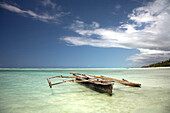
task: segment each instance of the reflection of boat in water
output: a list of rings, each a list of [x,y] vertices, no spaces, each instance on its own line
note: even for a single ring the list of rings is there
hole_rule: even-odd
[[[75,82],[79,83],[96,91],[103,93],[107,93],[111,95],[112,95],[112,90],[114,83],[115,82],[125,85],[135,87],[141,87],[141,84],[130,82],[124,79],[120,80],[112,78],[102,76],[98,76],[83,74],[75,73],[71,73],[69,74],[73,74],[73,76],[65,76],[59,75],[61,76],[56,76],[48,78],[47,79],[50,87],[51,89],[53,85],[55,85],[60,84],[66,82]],[[52,84],[50,80],[51,79],[53,78],[74,78],[71,80],[64,80],[64,81]]]

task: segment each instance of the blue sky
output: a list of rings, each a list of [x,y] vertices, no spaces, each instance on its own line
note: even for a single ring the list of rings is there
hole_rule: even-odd
[[[169,27],[170,25],[170,0],[31,0],[27,1],[15,0],[0,0],[0,67],[103,67],[107,68],[130,67],[138,67],[165,60],[170,59],[170,31]]]

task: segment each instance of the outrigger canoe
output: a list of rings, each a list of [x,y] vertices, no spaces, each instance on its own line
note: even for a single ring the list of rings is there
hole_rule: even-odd
[[[47,80],[49,84],[49,85],[51,89],[53,85],[55,85],[67,82],[76,82],[81,84],[94,90],[102,93],[106,93],[110,95],[112,95],[112,91],[114,83],[115,82],[125,85],[133,87],[141,87],[141,84],[137,83],[130,82],[124,79],[120,80],[112,78],[101,76],[90,75],[84,74],[75,73],[69,73],[74,75],[72,76],[62,76],[62,75],[50,77],[51,78],[47,78]],[[53,78],[74,78],[71,80],[65,80],[61,82],[54,83],[52,84],[50,80],[51,79]]]
[[[99,79],[93,78],[95,77],[90,77],[85,75],[86,78],[82,78],[80,77],[84,77],[84,76],[76,74],[74,74],[72,75],[79,78],[76,78],[77,81],[80,81],[79,84],[81,84],[89,88],[102,93],[106,93],[110,95],[112,95],[112,90],[114,83],[108,83],[108,81],[106,82],[107,81],[103,81]],[[85,81],[83,80],[88,80],[85,82],[81,82],[81,81]]]

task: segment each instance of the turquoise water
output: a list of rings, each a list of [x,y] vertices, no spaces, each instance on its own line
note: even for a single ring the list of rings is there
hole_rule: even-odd
[[[102,113],[170,113],[170,69],[0,69],[0,113],[95,113],[93,112]],[[59,74],[70,76],[69,72],[76,72],[81,73],[98,75],[102,75],[119,79],[123,78],[133,82],[139,83],[143,84],[141,88],[137,88],[125,86],[119,84],[115,84],[113,90],[113,96],[109,96],[106,94],[99,93],[80,85],[76,83],[65,83],[54,86],[51,90],[49,87],[46,78],[52,76],[61,75]],[[60,79],[53,79],[52,82],[62,81]]]

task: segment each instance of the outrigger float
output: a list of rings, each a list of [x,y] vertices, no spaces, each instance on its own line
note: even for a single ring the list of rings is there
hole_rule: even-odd
[[[53,85],[56,85],[67,82],[75,82],[79,83],[96,91],[103,93],[109,93],[107,94],[112,95],[112,91],[114,83],[115,82],[128,86],[135,87],[141,87],[141,84],[137,83],[130,82],[124,79],[120,80],[112,78],[101,76],[97,76],[84,74],[74,73],[71,72],[70,74],[73,74],[73,76],[62,76],[62,75],[50,77],[51,78],[47,78],[47,80],[49,84],[49,85],[51,89]],[[53,78],[74,78],[71,80],[64,80],[61,82],[54,83],[52,84],[50,80],[51,79]]]

